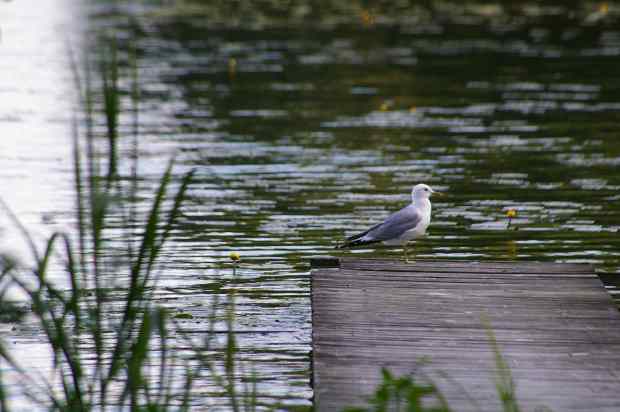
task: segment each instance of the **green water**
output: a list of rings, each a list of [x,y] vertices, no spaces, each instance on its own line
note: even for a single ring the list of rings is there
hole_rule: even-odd
[[[508,27],[474,26],[434,22],[426,27],[343,27],[327,30],[285,28],[259,30],[225,29],[211,30],[206,22],[169,20],[150,26],[147,35],[138,39],[143,90],[143,156],[156,162],[174,151],[184,168],[198,167],[198,175],[166,276],[168,303],[200,315],[200,300],[213,288],[237,287],[242,295],[239,323],[248,358],[256,361],[267,393],[288,397],[290,402],[308,403],[310,324],[308,257],[320,254],[333,255],[335,242],[378,221],[407,203],[412,185],[422,181],[449,195],[435,201],[430,236],[414,245],[419,259],[507,259],[593,263],[599,271],[617,271],[620,264],[620,194],[620,149],[617,126],[620,115],[620,33],[604,26],[574,27],[572,21],[555,17]],[[222,281],[216,268],[233,249],[242,255],[241,284]],[[399,256],[400,250],[364,250],[350,252],[363,257]],[[505,211],[516,208],[515,230],[507,231]]]
[[[592,24],[571,17],[566,9],[550,16],[468,24],[465,20],[437,19],[414,24],[268,26],[262,30],[211,26],[207,18],[161,18],[147,12],[127,27],[123,15],[110,18],[102,10],[92,21],[110,20],[122,27],[116,35],[131,39],[139,54],[140,108],[140,171],[147,177],[141,186],[146,197],[169,156],[176,155],[176,176],[194,167],[198,170],[180,225],[175,231],[155,298],[175,312],[190,313],[194,319],[181,320],[181,326],[199,333],[204,330],[212,296],[237,289],[238,328],[242,359],[254,365],[261,379],[259,387],[264,401],[282,400],[287,405],[309,405],[312,394],[309,384],[311,334],[308,257],[335,254],[333,247],[341,238],[365,229],[409,202],[411,186],[422,181],[448,195],[433,201],[433,217],[428,236],[413,246],[419,259],[521,260],[592,263],[603,275],[612,293],[620,265],[620,150],[618,126],[620,119],[620,32],[611,17]],[[362,257],[400,257],[400,248],[343,252]],[[231,250],[243,256],[238,279],[233,279],[227,264]],[[130,135],[132,117],[122,117],[121,134]],[[506,210],[518,210],[511,229],[507,230]],[[125,68],[121,85],[129,92],[130,69]],[[126,58],[126,41],[120,41],[120,57]]]

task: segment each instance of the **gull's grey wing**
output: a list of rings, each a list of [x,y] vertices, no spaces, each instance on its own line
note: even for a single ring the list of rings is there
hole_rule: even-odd
[[[368,230],[359,240],[378,241],[385,241],[399,237],[407,231],[416,227],[421,222],[421,215],[413,205],[410,205],[391,215],[382,223]]]
[[[421,216],[413,205],[409,205],[386,218],[385,221],[372,227],[366,231],[347,238],[344,244],[337,247],[340,248],[379,242],[397,238],[407,231],[414,228],[421,220]]]

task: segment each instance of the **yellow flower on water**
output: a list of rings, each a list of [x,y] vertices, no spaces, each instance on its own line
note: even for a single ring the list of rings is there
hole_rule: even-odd
[[[506,216],[510,219],[511,219],[517,216],[517,211],[514,209],[510,209],[506,212]]]
[[[602,14],[607,14],[609,11],[609,4],[606,2],[599,4],[599,6],[598,11]]]
[[[389,101],[386,101],[382,102],[379,108],[380,111],[384,112],[390,110],[390,109],[393,105],[393,102],[388,100]]]
[[[235,262],[239,261],[240,259],[240,254],[237,252],[231,252],[229,255],[230,259]]]
[[[417,110],[416,106],[412,106],[409,108],[409,112],[411,113],[415,113]]]
[[[375,20],[375,19],[372,13],[368,10],[364,9],[360,14],[360,19],[361,17],[362,23],[366,26],[370,26],[374,24]]]

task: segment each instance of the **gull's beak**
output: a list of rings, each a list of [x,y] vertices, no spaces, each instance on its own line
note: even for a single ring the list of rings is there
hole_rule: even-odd
[[[433,191],[432,194],[433,195],[442,196],[440,197],[446,196],[446,194],[442,192]]]

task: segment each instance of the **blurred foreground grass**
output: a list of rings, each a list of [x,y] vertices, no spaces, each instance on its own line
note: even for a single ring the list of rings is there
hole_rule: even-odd
[[[28,369],[18,363],[6,342],[0,342],[0,410],[9,412],[16,389],[41,410],[70,411],[103,411],[113,409],[139,411],[190,410],[195,399],[192,391],[195,380],[206,379],[222,391],[232,410],[249,412],[256,409],[256,379],[245,377],[246,384],[239,391],[234,330],[234,295],[229,293],[225,314],[218,314],[219,303],[213,303],[211,323],[198,344],[179,328],[169,314],[152,299],[159,272],[159,257],[180,215],[186,192],[192,180],[193,170],[173,183],[172,174],[174,162],[170,161],[151,196],[151,205],[143,216],[138,210],[136,196],[140,179],[137,175],[138,131],[136,127],[130,136],[120,136],[118,128],[120,114],[119,63],[117,59],[115,41],[109,41],[94,62],[87,60],[84,70],[74,61],[75,84],[80,94],[83,121],[74,121],[73,158],[76,233],[53,233],[43,245],[39,245],[5,203],[1,203],[3,211],[11,218],[29,244],[32,260],[26,264],[18,264],[6,256],[2,260],[0,308],[20,308],[20,303],[7,298],[9,289],[19,289],[26,297],[27,310],[51,355],[51,364]],[[121,176],[117,151],[120,138],[133,140],[133,164],[128,168],[130,176]],[[224,344],[214,345],[214,326],[216,317],[224,319],[228,332]],[[95,124],[100,118],[105,122],[105,136],[95,135]],[[134,72],[133,114],[137,117],[137,79]],[[176,346],[180,341],[190,350],[190,356],[181,357]],[[24,311],[12,310],[11,321],[19,321]],[[5,377],[9,375],[18,379],[7,381]],[[113,223],[120,215],[122,223]]]

